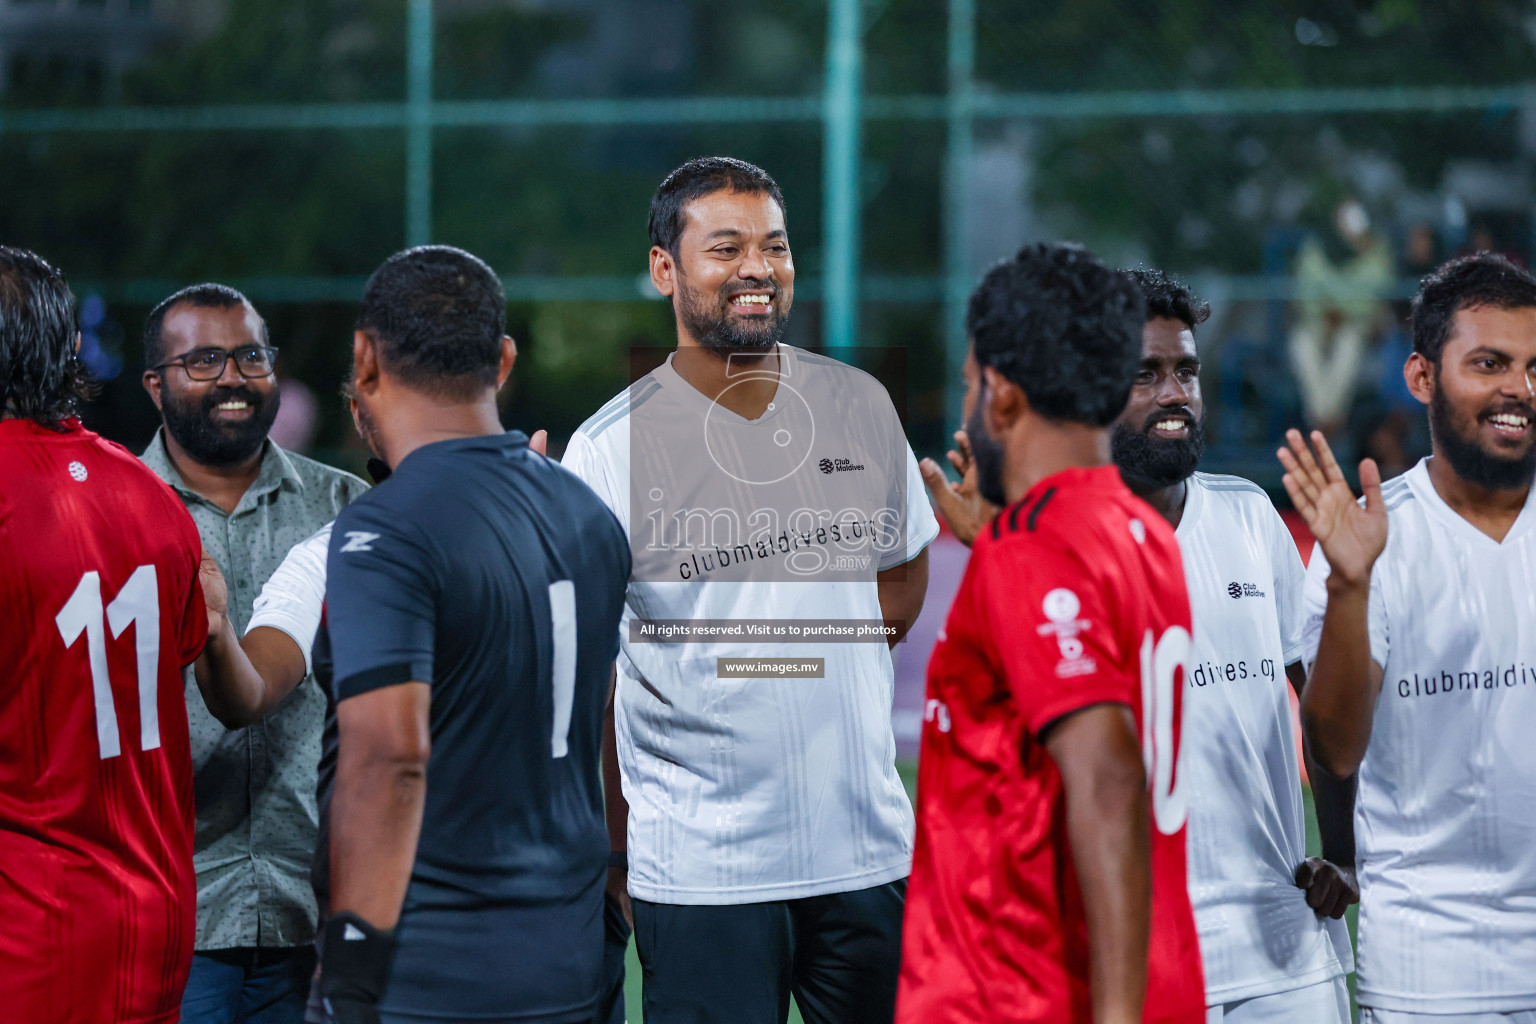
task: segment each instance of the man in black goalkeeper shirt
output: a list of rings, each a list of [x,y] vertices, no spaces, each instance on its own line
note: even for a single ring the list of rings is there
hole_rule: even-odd
[[[393,475],[337,517],[328,554],[325,619],[315,656],[328,659],[336,709],[334,766],[322,765],[320,881],[329,892],[330,917],[323,931],[320,991],[328,1018],[340,1022],[451,1020],[575,1024],[593,1019],[601,985],[604,893],[608,854],[599,763],[603,714],[630,562],[628,545],[612,513],[575,476],[531,450],[523,434],[502,431],[494,398],[515,360],[500,283],[487,265],[461,250],[437,246],[407,250],[387,260],[368,282],[354,344],[356,401],[364,438]]]

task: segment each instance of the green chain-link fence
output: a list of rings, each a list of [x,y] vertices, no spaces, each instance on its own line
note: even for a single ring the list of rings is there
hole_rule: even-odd
[[[138,387],[137,329],[149,304],[183,283],[216,278],[246,289],[268,318],[287,374],[321,396],[320,448],[345,448],[351,429],[330,396],[346,362],[352,310],[365,276],[386,254],[412,241],[449,241],[481,254],[504,275],[523,358],[509,400],[508,421],[563,436],[624,382],[628,347],[670,342],[668,312],[642,280],[648,195],[670,167],[701,152],[727,152],[766,166],[784,185],[801,283],[790,340],[835,351],[857,344],[908,348],[910,433],[921,451],[936,452],[956,422],[964,297],[985,264],[1032,238],[1077,237],[1118,263],[1151,262],[1188,275],[1218,310],[1201,335],[1214,442],[1211,464],[1265,475],[1274,431],[1302,415],[1288,353],[1293,325],[1322,308],[1296,305],[1298,253],[1313,251],[1339,277],[1358,255],[1334,227],[1340,202],[1355,197],[1391,267],[1345,432],[1358,445],[1416,443],[1411,423],[1383,442],[1378,431],[1406,409],[1389,384],[1399,347],[1393,307],[1428,263],[1463,247],[1488,244],[1523,257],[1532,249],[1530,157],[1536,150],[1536,93],[1530,84],[1533,8],[1526,2],[1179,0],[1149,6],[1114,0],[785,0],[766,6],[681,0],[309,0],[12,0],[0,3],[0,239],[42,251],[98,300],[85,311],[98,367],[112,379],[91,422],[131,444],[144,440],[155,420]]]

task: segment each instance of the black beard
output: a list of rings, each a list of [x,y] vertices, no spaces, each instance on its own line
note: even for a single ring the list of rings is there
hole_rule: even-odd
[[[978,407],[972,414],[965,426],[976,470],[978,493],[989,503],[1000,508],[1007,504],[1003,479],[1004,451],[1002,445],[990,437],[985,430],[978,400]]]
[[[1443,454],[1456,475],[1469,483],[1491,490],[1519,490],[1528,487],[1536,477],[1536,444],[1531,444],[1521,456],[1506,457],[1490,453],[1473,438],[1460,431],[1456,415],[1438,384],[1431,399],[1429,410],[1431,434],[1439,454]],[[1536,411],[1529,406],[1518,404],[1493,410],[1497,412],[1517,412],[1536,419]]]
[[[696,298],[685,282],[681,282],[676,294],[678,316],[687,332],[705,349],[723,354],[734,351],[761,352],[771,351],[782,339],[789,314],[779,315],[770,302],[768,317],[761,324],[753,322],[732,322],[729,312],[705,310],[703,301]],[[768,289],[772,300],[776,300],[780,289],[769,283],[751,285],[745,290]]]
[[[1170,416],[1170,410],[1160,410],[1138,431],[1117,422],[1111,434],[1111,453],[1125,483],[1134,490],[1159,490],[1185,481],[1195,470],[1204,454],[1205,414],[1191,423],[1188,437],[1182,440],[1155,438],[1149,432],[1152,424]]]
[[[201,464],[218,467],[238,465],[254,456],[265,442],[280,405],[280,397],[275,387],[268,399],[252,388],[240,386],[231,388],[219,387],[212,390],[199,402],[191,400],[183,404],[171,389],[162,388],[162,413],[166,431],[194,459]],[[234,399],[245,400],[254,411],[248,420],[219,425],[211,417],[218,404]]]

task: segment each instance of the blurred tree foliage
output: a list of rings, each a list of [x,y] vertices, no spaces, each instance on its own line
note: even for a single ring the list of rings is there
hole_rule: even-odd
[[[404,145],[399,129],[0,136],[0,238],[45,252],[80,282],[163,281],[165,291],[194,280],[320,275],[360,278],[403,242]],[[660,176],[688,156],[725,151],[767,166],[784,185],[800,273],[819,273],[821,144],[818,124],[439,129],[435,146],[435,237],[477,251],[503,274],[636,277],[635,301],[598,306],[513,306],[512,325],[524,352],[509,418],[564,434],[626,381],[618,349],[672,340],[666,306],[642,298],[646,203]],[[1522,150],[1515,110],[1484,114],[1166,118],[1037,122],[1022,132],[1033,230],[1078,236],[1114,258],[1143,257],[1183,271],[1256,272],[1275,225],[1321,226],[1338,194],[1377,181],[1376,210],[1400,194],[1434,192],[1451,157],[1507,160]],[[1151,5],[1118,0],[978,0],[978,90],[1035,92],[1519,83],[1531,78],[1533,8],[1528,0],[1169,0]],[[434,92],[444,100],[615,95],[796,96],[820,93],[826,0],[786,0],[748,7],[695,0],[438,0]],[[112,101],[126,106],[396,101],[404,94],[405,8],[399,0],[206,0],[213,15],[173,37],[125,76]],[[943,123],[874,121],[865,126],[865,271],[929,276],[941,270]],[[940,0],[866,0],[866,88],[875,95],[940,95],[946,86],[946,11]],[[346,303],[265,305],[288,368],[328,394],[345,365],[351,313]],[[914,408],[935,418],[942,407],[937,305],[912,303],[870,309],[865,343],[910,345]],[[86,104],[102,100],[33,74],[0,97],[7,108]],[[796,312],[795,340],[816,343],[815,307]],[[339,444],[351,427],[334,413],[324,443]],[[996,143],[1006,126],[980,124],[978,145]],[[117,307],[131,339],[143,309]],[[917,425],[939,439],[942,424]]]
[[[1151,5],[1119,0],[1042,0],[1026,5],[1003,0],[978,0],[978,78],[1001,90],[1135,90],[1189,88],[1252,88],[1515,83],[1530,78],[1532,5],[1522,0],[1198,0],[1166,0]]]
[[[1045,122],[1034,131],[1032,154],[1036,202],[1050,213],[1047,225],[1101,247],[1176,268],[1251,274],[1260,270],[1267,238],[1278,224],[1321,230],[1344,192],[1360,193],[1378,220],[1392,221],[1401,200],[1438,189],[1449,160],[1506,160],[1516,155],[1521,129],[1518,110],[1437,114],[1357,115],[1287,114]],[[1536,55],[1536,8],[1524,0],[1289,0],[1172,0],[1156,4],[1130,4],[1115,0],[1050,0],[1026,5],[980,0],[979,38],[978,77],[989,89],[1026,91],[1326,88],[1514,84],[1530,81]]]

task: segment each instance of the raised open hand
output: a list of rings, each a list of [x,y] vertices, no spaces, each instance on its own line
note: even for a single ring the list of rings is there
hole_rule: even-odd
[[[1360,462],[1360,479],[1365,498],[1364,508],[1358,504],[1322,433],[1313,430],[1311,438],[1317,457],[1297,429],[1286,432],[1287,446],[1276,452],[1286,471],[1282,484],[1324,552],[1332,573],[1351,583],[1368,583],[1373,565],[1385,547],[1388,533],[1388,516],[1381,494],[1380,471],[1372,458]]]
[[[947,452],[947,458],[961,478],[958,483],[951,483],[938,465],[932,459],[922,459],[919,470],[934,500],[937,512],[958,539],[969,547],[975,536],[998,510],[981,496],[977,484],[977,472],[968,437],[963,429],[953,434],[958,449]]]

